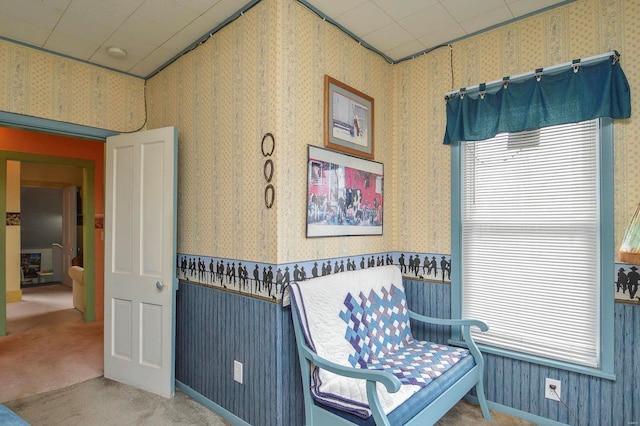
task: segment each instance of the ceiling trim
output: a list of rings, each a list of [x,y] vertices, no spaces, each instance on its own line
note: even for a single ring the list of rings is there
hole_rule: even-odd
[[[396,61],[396,63],[415,58],[416,57],[427,53],[439,47],[451,45],[453,43],[493,30],[519,21],[565,5],[577,1],[575,0],[566,0],[561,2],[518,17],[477,31],[450,41],[446,44],[419,52]]]

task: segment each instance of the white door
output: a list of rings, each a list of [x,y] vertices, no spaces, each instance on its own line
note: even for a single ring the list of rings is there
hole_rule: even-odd
[[[68,273],[72,260],[77,254],[77,187],[72,186],[63,188],[62,197],[63,204],[62,251],[62,268],[61,275],[63,284],[72,287],[72,281]]]
[[[175,295],[177,280],[175,273],[176,253],[176,193],[177,129],[173,127],[120,135],[107,138],[105,221],[105,310],[104,325],[105,377],[171,398],[174,392],[174,365],[173,350],[175,331]]]

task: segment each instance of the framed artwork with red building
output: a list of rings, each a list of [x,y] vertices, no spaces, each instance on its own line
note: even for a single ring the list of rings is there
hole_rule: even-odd
[[[362,235],[383,235],[383,189],[384,179],[383,164],[330,150],[309,145],[308,150],[307,229],[307,237],[349,236]]]

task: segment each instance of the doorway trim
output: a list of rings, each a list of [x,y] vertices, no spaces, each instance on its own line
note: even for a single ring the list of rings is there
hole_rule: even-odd
[[[105,141],[108,136],[119,134],[115,131],[30,116],[2,111],[0,111],[0,125],[3,126],[79,138]],[[94,185],[94,165],[92,160],[73,159],[43,155],[31,154],[8,151],[0,151],[0,182],[6,182],[6,168],[7,160],[14,160],[32,162],[67,164],[83,168],[83,215],[86,215],[82,224],[93,224],[95,214],[93,189]],[[94,232],[87,232],[86,227],[83,233],[84,257],[86,266],[85,271],[85,321],[95,321],[95,241]],[[6,335],[6,221],[1,219],[6,216],[6,185],[0,185],[0,331],[0,336]]]

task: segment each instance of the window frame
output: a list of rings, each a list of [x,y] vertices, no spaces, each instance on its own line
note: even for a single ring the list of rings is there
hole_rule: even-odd
[[[600,185],[599,189],[600,201],[600,225],[599,229],[601,266],[600,271],[600,368],[590,367],[485,345],[478,345],[483,352],[489,353],[555,368],[615,380],[614,363],[614,301],[613,288],[610,284],[614,278],[615,270],[614,225],[614,172],[613,127],[612,118],[599,118],[599,151]],[[451,152],[451,262],[452,266],[451,285],[451,310],[452,318],[461,318],[463,285],[462,280],[462,209],[461,205],[462,183],[461,175],[462,159],[462,150],[460,141],[450,144]],[[450,344],[465,345],[459,330],[452,330]]]

